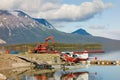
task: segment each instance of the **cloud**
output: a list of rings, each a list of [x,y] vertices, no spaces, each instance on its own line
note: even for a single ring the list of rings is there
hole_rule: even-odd
[[[96,30],[96,29],[99,30],[107,29],[107,26],[109,25],[93,25],[88,27],[91,29]]]
[[[110,29],[107,28],[103,29],[89,29],[88,32],[95,36],[99,36],[112,39],[120,40],[120,30],[114,29]]]
[[[65,4],[61,5],[59,9],[52,10],[44,12],[42,12],[38,15],[42,15],[40,16],[51,20],[66,21],[84,21],[92,18],[97,14],[98,14],[102,12],[107,8],[111,7],[112,5],[111,3],[107,3],[107,4],[104,3],[100,0],[93,0],[93,2],[85,2],[79,5],[71,5]]]
[[[113,5],[110,3],[105,3],[101,1],[103,0],[93,0],[93,2],[84,2],[79,5],[72,4],[74,5],[66,4],[60,4],[60,1],[62,0],[8,0],[10,1],[6,0],[1,0],[0,5],[0,9],[10,9],[8,10],[15,9],[23,10],[25,11],[31,15],[35,17],[40,17],[45,18],[50,20],[61,21],[84,21],[92,18],[97,14],[101,13],[102,12],[107,8],[111,7]]]
[[[14,9],[19,9],[24,10],[29,12],[29,11],[33,12],[36,11],[37,12],[51,9],[57,8],[58,4],[59,5],[59,1],[61,0],[8,0],[10,1],[6,0],[1,0],[0,5],[0,9],[11,9],[9,10]],[[55,4],[56,2],[57,4]]]
[[[120,40],[120,30],[112,30],[106,33],[108,34],[110,38]]]
[[[10,1],[6,0],[1,0],[0,5],[0,9],[9,9],[11,7],[14,2],[15,4],[15,0],[8,0]]]

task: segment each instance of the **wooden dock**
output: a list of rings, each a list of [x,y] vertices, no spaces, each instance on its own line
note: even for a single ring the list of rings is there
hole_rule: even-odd
[[[96,65],[120,65],[120,60],[93,60],[91,61],[80,61],[81,64],[85,64]]]

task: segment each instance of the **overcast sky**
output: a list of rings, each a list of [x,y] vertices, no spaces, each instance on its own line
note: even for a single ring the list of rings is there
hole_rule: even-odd
[[[89,32],[90,33],[95,36],[99,36],[106,37],[114,39],[118,39],[120,40],[120,5],[120,0],[1,0],[0,3],[0,9],[13,10],[21,10],[33,17],[41,18],[45,18],[46,19],[54,25],[58,30],[63,31],[69,33],[80,28],[82,28]]]

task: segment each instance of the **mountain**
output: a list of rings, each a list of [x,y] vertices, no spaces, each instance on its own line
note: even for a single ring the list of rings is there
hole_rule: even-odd
[[[41,24],[42,24],[50,29],[54,29],[56,28],[45,19],[41,18],[32,18],[37,21]]]
[[[86,35],[93,36],[85,30],[83,29],[79,29],[71,33],[74,34]]]
[[[32,18],[30,16],[22,11],[18,10],[13,10],[15,11],[10,11],[11,14],[18,17],[18,16],[21,17],[27,17]]]
[[[39,19],[39,20],[43,20],[41,21],[43,22],[37,21],[38,19],[35,20],[35,17],[34,19],[22,11],[15,10],[13,11],[4,10],[0,10],[0,39],[2,39],[9,44],[19,43],[32,42],[37,42],[35,41],[39,42],[37,41],[42,40],[46,37],[53,34],[55,30],[55,29],[51,24],[46,21],[48,20],[43,19]]]
[[[27,14],[22,11],[14,10],[16,11],[0,10],[0,40],[3,41],[8,44],[14,44],[29,43],[44,42],[46,37],[50,36],[50,35],[54,36],[55,40],[55,42],[72,43],[83,43],[81,44],[90,43],[98,43],[103,44],[104,47],[110,49],[108,50],[115,49],[120,49],[120,40],[114,40],[106,38],[93,36],[89,35],[86,36],[81,34],[74,34],[62,32],[57,30],[48,22],[46,21],[48,20],[42,19],[37,19],[33,18]]]

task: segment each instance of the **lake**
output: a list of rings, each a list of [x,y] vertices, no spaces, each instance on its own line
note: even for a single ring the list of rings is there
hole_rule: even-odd
[[[111,52],[99,53],[93,54],[89,54],[89,56],[94,57],[96,57],[100,60],[120,60],[120,51],[109,51]]]
[[[120,66],[95,66],[97,65],[93,66],[91,65],[90,67],[90,65],[86,68],[85,68],[74,70],[70,70],[62,71],[64,70],[59,70],[55,72],[47,73],[33,73],[31,70],[31,73],[27,74],[26,71],[25,71],[18,73],[16,72],[18,74],[10,76],[7,80],[120,80]],[[15,73],[14,71],[13,75],[14,74]],[[41,70],[36,70],[39,71]]]

